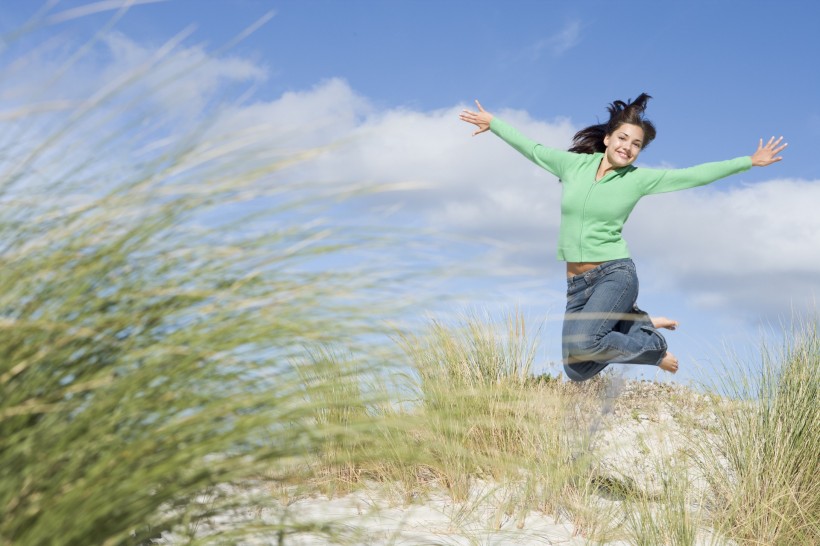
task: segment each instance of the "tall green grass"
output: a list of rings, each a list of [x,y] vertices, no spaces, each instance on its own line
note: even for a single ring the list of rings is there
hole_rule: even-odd
[[[818,455],[820,438],[817,397],[820,386],[820,348],[815,324],[809,321],[797,327],[778,353],[763,348],[761,367],[742,361],[719,392],[703,394],[658,390],[658,400],[622,402],[657,419],[661,412],[675,425],[647,447],[647,457],[655,461],[651,476],[628,476],[639,470],[622,466],[615,472],[598,464],[601,459],[617,460],[618,454],[598,442],[597,434],[609,425],[602,420],[612,409],[612,378],[604,376],[592,384],[574,385],[552,380],[537,382],[530,376],[534,347],[529,345],[522,319],[513,315],[502,328],[481,319],[471,319],[453,328],[434,323],[426,335],[402,340],[418,378],[418,417],[425,426],[418,449],[426,452],[431,470],[456,503],[471,502],[471,494],[494,482],[501,492],[498,508],[521,517],[532,510],[568,516],[580,533],[593,542],[619,540],[634,544],[817,544],[820,527]]]
[[[555,514],[566,507],[567,493],[589,478],[589,462],[580,446],[588,444],[585,433],[589,428],[584,418],[578,419],[578,403],[585,402],[577,391],[548,376],[537,379],[532,375],[538,335],[528,331],[522,314],[512,313],[502,324],[480,317],[471,317],[451,327],[436,322],[425,335],[407,337],[401,341],[417,378],[418,416],[423,427],[420,448],[428,454],[430,468],[455,502],[468,501],[476,484],[490,482],[502,485],[505,508],[523,523],[524,515],[533,509]]]
[[[336,412],[324,392],[339,379],[328,375],[322,359],[310,359],[322,347],[344,347],[361,366],[371,366],[380,356],[359,351],[382,326],[377,318],[384,311],[374,290],[389,290],[390,272],[371,272],[363,268],[326,268],[316,265],[337,254],[380,244],[362,231],[345,230],[317,221],[318,214],[352,192],[301,183],[292,170],[325,150],[292,150],[283,141],[278,149],[257,127],[218,129],[217,110],[187,125],[158,108],[159,94],[171,93],[196,66],[175,67],[170,59],[180,38],[176,38],[147,63],[105,83],[90,98],[60,100],[60,75],[30,96],[51,102],[27,104],[22,94],[5,114],[0,166],[0,524],[0,544],[123,544],[143,541],[180,525],[193,527],[219,505],[245,502],[224,493],[220,486],[270,480],[286,482],[297,470],[284,462],[302,460],[336,446],[339,417],[315,418]],[[6,83],[14,82],[15,59],[4,59]],[[77,58],[69,52],[59,73],[68,75]],[[159,84],[149,76],[155,70],[170,76]]]
[[[807,321],[795,327],[785,339],[782,348],[775,350],[765,346],[759,364],[737,363],[721,386],[723,398],[719,406],[717,442],[701,452],[699,459],[705,467],[714,495],[713,505],[714,525],[743,544],[820,544],[820,412],[820,342],[816,322]]]
[[[629,490],[624,496],[625,532],[628,543],[638,546],[649,546],[659,544],[678,546],[689,546],[706,543],[701,537],[707,524],[707,513],[700,508],[702,501],[695,492],[686,459],[674,461],[669,453],[665,453],[660,459],[664,464],[657,464],[655,470],[655,481],[659,482],[657,487],[651,491],[644,488]]]
[[[322,447],[306,480],[326,494],[344,493],[377,481],[401,503],[418,502],[441,490],[464,511],[493,498],[498,502],[496,521],[513,516],[523,527],[526,514],[534,510],[558,515],[568,508],[567,496],[584,488],[591,477],[587,434],[590,403],[589,388],[570,387],[547,375],[535,380],[532,374],[537,335],[528,332],[522,315],[513,313],[500,324],[486,317],[471,317],[450,326],[436,321],[424,332],[401,334],[398,340],[406,355],[405,371],[393,374],[391,385],[377,384],[372,373],[349,374],[347,364],[326,354],[319,356],[327,367],[323,373],[335,376],[334,387],[323,390],[323,406],[342,410],[316,414],[315,421],[331,420],[342,434]]]

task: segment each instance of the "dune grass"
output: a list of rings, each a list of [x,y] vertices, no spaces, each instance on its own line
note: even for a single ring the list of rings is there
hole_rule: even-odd
[[[816,322],[807,321],[794,327],[778,350],[763,346],[760,363],[737,362],[721,385],[722,402],[719,406],[717,442],[699,454],[714,493],[713,510],[715,526],[741,543],[756,544],[820,544],[820,407],[817,403],[820,392],[820,342]]]
[[[327,347],[343,347],[360,366],[372,366],[380,357],[376,351],[360,352],[374,333],[385,330],[378,290],[390,290],[390,272],[351,267],[320,268],[315,263],[354,249],[377,249],[383,238],[358,230],[336,228],[318,220],[321,211],[366,188],[328,188],[301,182],[292,171],[325,149],[295,150],[274,140],[260,127],[221,126],[218,108],[201,119],[181,120],[158,106],[197,66],[176,66],[171,56],[183,37],[176,37],[144,64],[114,76],[89,97],[62,97],[61,79],[93,44],[67,55],[61,68],[26,97],[24,81],[15,89],[15,59],[3,58],[6,107],[0,154],[0,490],[0,544],[137,544],[181,525],[190,529],[220,506],[248,503],[226,494],[223,485],[263,480],[284,461],[302,460],[335,444],[338,417],[317,420],[316,416],[345,409],[329,407],[324,391],[339,378],[326,376],[322,358],[311,358]],[[150,76],[158,71],[167,76],[160,82]]]
[[[382,390],[382,403],[357,405],[358,423],[371,421],[356,434],[348,427],[347,446],[366,445],[355,458],[348,454],[348,468],[341,480],[354,475],[360,485],[374,480],[392,490],[403,503],[418,502],[441,490],[466,513],[491,499],[496,505],[495,525],[512,516],[522,528],[528,513],[535,511],[558,516],[569,511],[577,513],[579,519],[604,533],[608,524],[593,514],[582,515],[581,501],[594,488],[589,434],[594,428],[588,421],[601,418],[595,411],[602,389],[599,381],[582,386],[567,385],[550,376],[532,377],[536,335],[528,333],[522,315],[513,312],[501,326],[487,317],[469,317],[456,324],[433,323],[426,332],[400,335],[399,343],[406,353],[408,372],[399,375],[391,388]],[[343,387],[328,391],[338,396],[335,406],[359,397]],[[326,465],[324,475],[340,475],[334,465]],[[342,490],[352,490],[350,481],[340,485]]]
[[[425,333],[400,337],[413,372],[400,380],[406,387],[383,392],[407,392],[403,405],[394,400],[358,413],[363,420],[372,419],[365,435],[350,437],[369,441],[354,464],[359,485],[375,481],[398,493],[404,503],[420,502],[439,491],[445,492],[454,508],[454,526],[473,512],[486,513],[488,502],[493,508],[486,525],[497,528],[511,517],[521,529],[535,513],[565,519],[590,543],[702,545],[739,544],[814,544],[818,535],[816,403],[818,348],[814,327],[803,325],[778,355],[765,354],[759,378],[747,363],[732,388],[720,393],[648,384],[613,387],[610,374],[585,384],[569,384],[548,376],[535,379],[531,372],[535,348],[521,316],[513,313],[501,324],[485,317],[471,317],[450,326],[434,321]],[[613,432],[644,422],[646,434],[637,434],[624,452],[611,442]],[[646,460],[636,466],[631,462],[636,456]]]

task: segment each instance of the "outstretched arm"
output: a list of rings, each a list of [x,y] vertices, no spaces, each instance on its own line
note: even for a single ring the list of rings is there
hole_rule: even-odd
[[[744,171],[755,166],[764,167],[780,161],[783,159],[779,154],[787,147],[787,143],[782,143],[783,137],[771,137],[765,146],[761,138],[757,149],[752,155],[739,157],[731,160],[707,163],[684,169],[663,170],[643,169],[645,173],[657,173],[653,176],[647,176],[643,188],[644,195],[676,191],[708,184],[724,177]]]
[[[476,126],[477,130],[473,132],[474,136],[490,130],[507,143],[526,157],[538,165],[562,179],[565,167],[574,164],[578,155],[573,153],[546,147],[526,137],[499,118],[495,117],[484,109],[476,99],[477,112],[465,109],[458,115],[460,119]]]
[[[760,139],[758,147],[754,154],[751,157],[753,166],[767,166],[773,163],[781,161],[782,157],[778,155],[781,152],[789,145],[787,143],[779,144],[784,140],[782,136],[775,140],[775,137],[772,136],[764,147],[762,138]]]
[[[460,119],[466,122],[476,125],[478,128],[473,134],[473,137],[490,129],[490,123],[493,118],[493,115],[485,111],[477,99],[474,101],[479,111],[475,112],[465,109],[462,112],[459,116]]]

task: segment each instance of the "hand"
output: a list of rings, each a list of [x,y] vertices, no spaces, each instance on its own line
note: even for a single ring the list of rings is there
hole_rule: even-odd
[[[465,109],[459,116],[460,119],[466,122],[476,125],[479,128],[472,134],[475,136],[490,129],[490,123],[493,118],[493,115],[485,111],[478,100],[474,100],[480,112],[475,112]]]
[[[783,139],[782,136],[776,140],[772,136],[764,147],[763,142],[761,138],[757,150],[751,157],[753,167],[754,166],[766,166],[782,160],[782,157],[777,155],[789,145],[786,143],[780,144]]]

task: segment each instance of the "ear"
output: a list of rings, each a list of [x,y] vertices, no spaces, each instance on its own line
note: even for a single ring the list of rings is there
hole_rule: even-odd
[[[608,147],[610,140],[610,135],[606,134],[603,140],[605,146]]]

